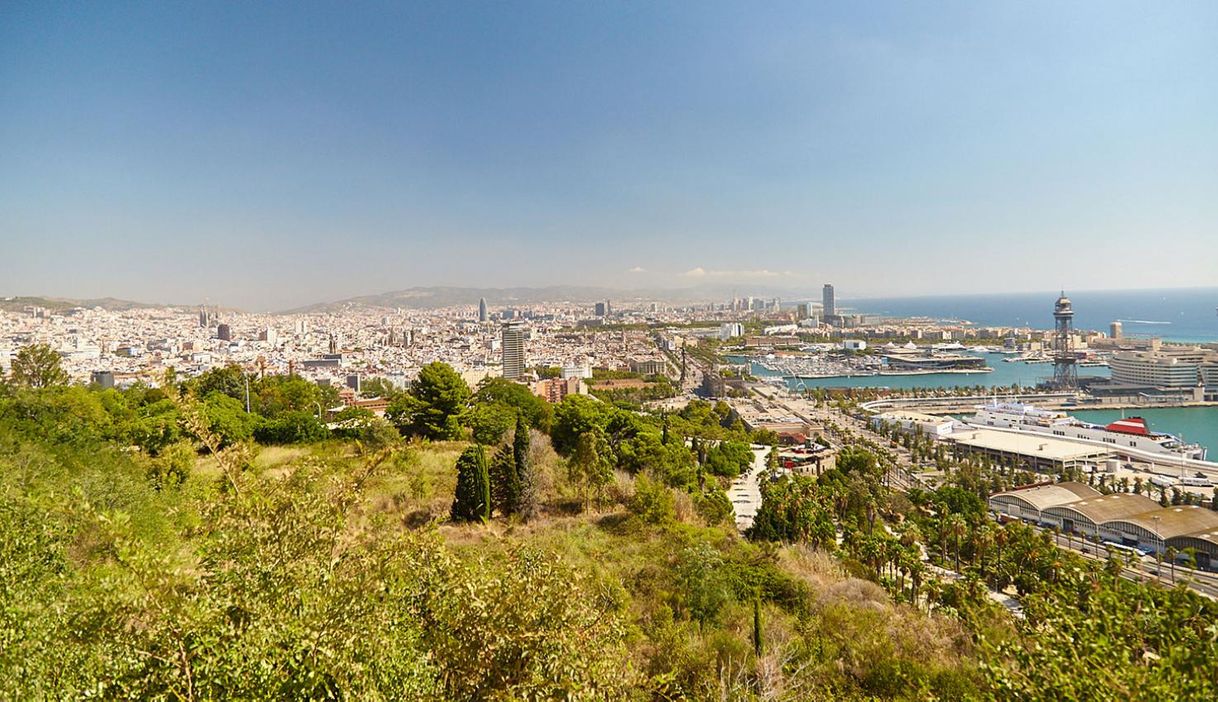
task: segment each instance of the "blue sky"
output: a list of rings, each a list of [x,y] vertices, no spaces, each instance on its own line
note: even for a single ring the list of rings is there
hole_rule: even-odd
[[[141,3],[10,3],[0,3],[0,294],[99,295],[178,302],[211,301],[267,309],[420,285],[596,284],[623,287],[681,287],[707,282],[817,290],[828,279],[849,296],[1020,290],[1214,285],[1218,269],[1218,3],[1072,2],[719,3],[715,2]]]

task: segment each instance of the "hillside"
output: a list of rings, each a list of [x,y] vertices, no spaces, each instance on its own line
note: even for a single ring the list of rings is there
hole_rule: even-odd
[[[736,532],[724,486],[755,460],[748,445],[774,438],[742,427],[724,403],[697,402],[660,417],[573,396],[553,407],[512,382],[493,379],[471,393],[452,369],[433,363],[410,391],[393,396],[385,421],[352,409],[327,426],[307,409],[331,390],[288,376],[249,377],[252,412],[243,409],[241,369],[218,369],[168,388],[0,387],[0,699],[106,699],[635,700],[1213,700],[1218,606],[1192,592],[1124,580],[1119,562],[1091,562],[1053,546],[1047,535],[1017,522],[1000,525],[987,518],[980,492],[1014,474],[940,455],[952,481],[938,491],[901,494],[884,487],[886,447],[827,427],[843,444],[834,469],[762,480],[762,504],[748,538]],[[990,589],[1014,594],[1023,608],[1019,619],[991,599]]]
[[[163,306],[108,297],[89,299],[78,299],[36,296],[9,296],[0,298],[0,310],[11,312],[21,312],[27,307],[40,307],[56,313],[75,308],[84,308],[88,309],[98,307],[113,311],[122,311]]]

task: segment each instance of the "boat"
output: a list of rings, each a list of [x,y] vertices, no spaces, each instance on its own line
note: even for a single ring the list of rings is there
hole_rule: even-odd
[[[966,422],[972,426],[1006,428],[1037,432],[1062,437],[1104,442],[1117,449],[1127,447],[1158,454],[1206,461],[1207,448],[1198,444],[1187,444],[1174,435],[1151,431],[1142,417],[1123,418],[1105,425],[1088,423],[1060,411],[1044,410],[1025,403],[996,401],[990,404],[977,406],[975,415]]]

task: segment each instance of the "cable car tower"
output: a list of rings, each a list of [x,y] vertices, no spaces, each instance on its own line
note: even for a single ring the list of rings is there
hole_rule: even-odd
[[[1071,302],[1063,292],[1056,302],[1054,308],[1055,330],[1053,344],[1053,354],[1054,374],[1052,384],[1056,390],[1074,390],[1078,388],[1077,373],[1077,356],[1073,346],[1073,311]]]

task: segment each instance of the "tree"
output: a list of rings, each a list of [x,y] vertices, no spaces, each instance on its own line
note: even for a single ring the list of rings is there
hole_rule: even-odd
[[[240,402],[244,405],[246,394],[246,376],[241,367],[235,364],[229,364],[219,368],[214,368],[203,373],[187,384],[193,387],[195,396],[205,398],[215,392],[219,392]]]
[[[520,485],[519,476],[512,446],[504,443],[495,453],[491,463],[489,471],[491,486],[492,507],[506,517],[518,512]]]
[[[835,543],[836,530],[827,496],[822,494],[815,479],[807,476],[789,475],[775,482],[764,485],[762,489],[762,501],[748,534],[751,539],[791,542],[806,542],[816,546],[830,546]]]
[[[11,382],[17,386],[33,388],[42,388],[67,384],[69,380],[67,373],[62,369],[59,354],[47,344],[32,344],[20,348],[11,363]]]
[[[538,515],[540,508],[541,477],[538,473],[538,467],[528,457],[526,452],[526,458],[524,462],[518,465],[518,472],[520,480],[519,515],[522,521],[529,522]],[[525,442],[530,441],[526,432]]]
[[[222,445],[226,446],[251,439],[259,423],[258,415],[246,412],[241,402],[216,390],[203,399],[202,408],[210,429],[221,439]]]
[[[480,445],[473,445],[466,449],[458,459],[456,466],[458,474],[456,491],[451,510],[451,518],[455,521],[489,521],[491,510],[491,500],[489,476],[484,447]]]
[[[551,425],[553,412],[550,404],[533,393],[528,386],[499,377],[491,377],[481,382],[473,397],[476,405],[492,404],[510,407],[514,410],[513,414],[521,413],[530,426],[544,432],[549,432]]]
[[[254,430],[254,436],[260,443],[277,444],[311,443],[327,439],[330,433],[325,424],[311,412],[298,410],[283,411],[272,419],[266,420]]]
[[[760,591],[755,593],[753,601],[753,642],[754,653],[756,657],[760,657],[763,652],[763,644],[761,614],[761,604]]]
[[[392,403],[387,410],[387,415],[404,434],[412,434],[435,440],[456,440],[462,437],[461,423],[467,412],[471,393],[467,384],[451,366],[442,362],[433,362],[424,366],[411,386],[411,392]]]
[[[575,448],[581,436],[588,431],[603,430],[609,420],[609,408],[603,403],[593,398],[583,395],[568,395],[556,408],[551,434],[554,447],[560,454],[569,455]]]
[[[569,468],[572,480],[581,487],[583,508],[587,509],[590,493],[595,492],[599,493],[600,489],[612,479],[612,469],[607,457],[609,448],[603,435],[596,431],[584,431],[579,437],[573,453],[569,461]]]

